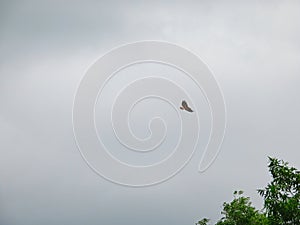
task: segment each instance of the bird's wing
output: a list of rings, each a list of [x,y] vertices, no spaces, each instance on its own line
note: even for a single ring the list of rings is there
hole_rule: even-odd
[[[185,100],[182,101],[182,106],[185,110],[189,112],[193,112],[194,111],[190,108]]]
[[[182,107],[186,109],[188,106],[187,102],[184,100],[182,102]]]
[[[190,112],[194,112],[193,111],[189,106],[188,108],[187,106],[186,111]]]

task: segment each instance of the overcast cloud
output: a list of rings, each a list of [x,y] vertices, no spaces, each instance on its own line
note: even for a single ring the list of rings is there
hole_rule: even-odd
[[[150,1],[146,3],[142,1],[0,1],[0,8],[0,161],[0,225],[49,225],[58,224],[117,225],[157,224],[188,225],[205,216],[215,221],[220,218],[221,204],[231,199],[232,192],[237,189],[243,189],[258,208],[263,204],[256,192],[257,188],[264,187],[270,179],[267,169],[267,156],[275,156],[290,162],[294,166],[300,168],[299,136],[300,130],[300,75],[300,24],[300,1]],[[197,151],[190,163],[175,177],[159,185],[143,188],[131,188],[113,184],[95,174],[83,160],[75,144],[72,129],[72,104],[77,87],[87,68],[94,60],[114,47],[129,42],[153,39],[176,43],[191,50],[202,58],[213,71],[223,91],[227,108],[227,130],[221,153],[211,168],[201,175],[196,171],[202,151]]]

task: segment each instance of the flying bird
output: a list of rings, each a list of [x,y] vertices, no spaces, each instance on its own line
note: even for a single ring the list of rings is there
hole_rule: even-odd
[[[185,100],[182,101],[182,106],[180,108],[181,110],[185,110],[189,112],[193,112],[194,111],[190,108]]]

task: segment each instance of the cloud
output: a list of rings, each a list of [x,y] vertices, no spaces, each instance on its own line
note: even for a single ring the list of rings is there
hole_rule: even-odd
[[[115,1],[108,3],[100,1],[50,1],[7,1],[1,3],[0,72],[0,132],[3,139],[0,144],[1,153],[0,166],[0,222],[6,224],[119,224],[192,224],[204,215],[215,220],[220,217],[219,210],[223,201],[228,201],[233,190],[241,188],[249,194],[257,206],[261,207],[261,201],[255,192],[257,188],[264,186],[269,180],[267,169],[267,155],[280,157],[299,168],[299,133],[300,129],[299,80],[299,41],[300,28],[299,1],[250,2],[226,1],[153,2],[143,3],[136,1]],[[213,70],[224,92],[228,114],[228,127],[221,153],[213,166],[203,174],[197,174],[197,165],[202,153],[198,151],[185,169],[172,179],[160,185],[141,189],[123,187],[112,184],[93,173],[81,157],[73,139],[71,118],[73,98],[78,84],[86,69],[95,59],[117,45],[144,39],[155,39],[174,42],[190,49],[204,59]]]

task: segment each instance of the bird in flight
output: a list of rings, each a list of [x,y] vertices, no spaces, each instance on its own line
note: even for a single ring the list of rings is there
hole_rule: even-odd
[[[182,101],[182,106],[180,108],[181,110],[185,110],[189,112],[193,112],[194,111],[190,108],[185,100]]]

